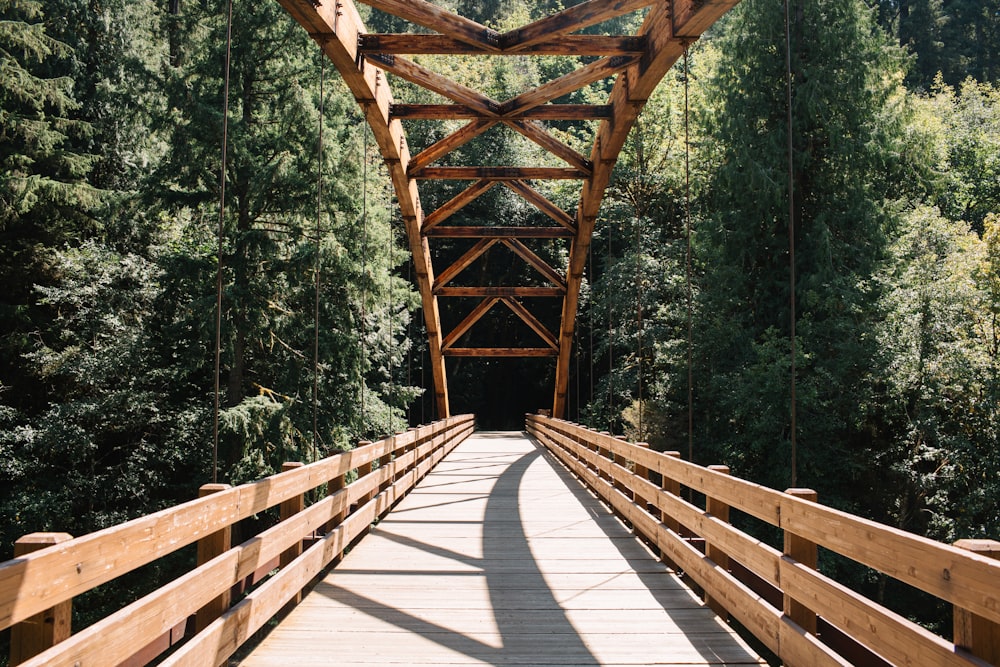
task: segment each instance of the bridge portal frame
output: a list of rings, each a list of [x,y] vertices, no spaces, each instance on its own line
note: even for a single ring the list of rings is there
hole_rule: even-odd
[[[360,0],[365,4],[436,32],[429,35],[381,35],[368,33],[353,0],[277,0],[306,29],[340,73],[365,115],[389,172],[407,234],[424,316],[438,417],[451,415],[445,356],[556,356],[552,416],[565,416],[571,356],[580,291],[594,227],[619,154],[649,95],[687,47],[740,0],[589,0],[503,34],[422,0]],[[543,339],[550,352],[518,355],[515,348],[449,348],[461,336],[442,332],[438,297],[458,295],[437,283],[428,239],[460,233],[509,239],[508,246],[544,233],[570,239],[569,262],[564,275],[529,252],[517,253],[557,286],[537,295],[562,298],[559,334],[549,333],[516,297],[524,294],[514,287],[505,303]],[[501,103],[397,55],[417,53],[480,55],[601,55],[597,60]],[[567,163],[568,168],[508,167],[434,167],[430,164],[498,124],[506,125]],[[504,184],[558,223],[554,228],[486,228],[485,233],[475,229],[438,226],[444,219],[499,183]],[[415,155],[410,154],[402,118],[470,119],[467,125]],[[588,159],[552,136],[539,121],[560,118],[601,119]],[[416,182],[430,178],[471,179],[474,184],[434,212],[424,215]],[[565,212],[531,187],[529,179],[579,178],[583,183],[576,214]],[[384,72],[388,72],[448,98],[453,104],[396,105]],[[637,35],[576,35],[580,29],[645,8],[649,9]],[[551,101],[598,80],[617,77],[606,105],[559,105]],[[465,257],[442,272],[449,279],[474,260]],[[484,314],[490,307],[480,305],[469,316]],[[466,331],[479,319],[462,320]],[[483,303],[498,296],[484,290]]]

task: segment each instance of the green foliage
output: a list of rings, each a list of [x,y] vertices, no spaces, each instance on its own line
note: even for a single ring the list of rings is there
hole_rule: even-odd
[[[883,277],[887,284],[882,304],[887,316],[877,331],[883,363],[885,437],[889,443],[879,454],[881,467],[893,473],[883,480],[885,500],[897,525],[944,541],[990,535],[1000,523],[996,502],[1000,472],[1000,438],[998,330],[1000,262],[997,258],[997,217],[990,216],[985,237],[981,237],[963,224],[944,219],[935,209],[920,207],[907,215],[904,231],[893,247],[894,268]]]

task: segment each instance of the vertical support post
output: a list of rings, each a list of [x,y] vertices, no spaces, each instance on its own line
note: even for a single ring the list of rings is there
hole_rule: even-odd
[[[372,461],[361,465],[357,468],[358,482],[361,482],[363,478],[371,474],[373,467]],[[374,490],[361,496],[358,501],[358,507],[367,503],[375,494]],[[363,440],[358,443],[357,448],[360,449],[373,444],[371,441]]]
[[[12,667],[26,661],[56,644],[69,638],[71,633],[72,600],[67,600],[11,626],[10,665]],[[18,558],[47,547],[74,539],[70,534],[59,532],[36,532],[21,537],[14,544],[14,557]]]
[[[386,439],[390,444],[386,454],[378,459],[378,465],[381,473],[382,472],[386,471],[391,463],[395,449],[396,436],[395,434]],[[391,477],[386,477],[383,482],[379,485],[379,492],[386,490],[391,485],[393,481]]]
[[[305,499],[304,494],[300,494],[280,503],[279,508],[280,521],[284,521],[305,509]],[[284,568],[294,561],[303,551],[303,543],[301,538],[293,545],[280,554],[280,567]],[[282,466],[282,472],[294,470],[303,466],[302,462],[285,462]],[[301,602],[301,592],[297,592],[295,596],[286,607],[287,610]]]
[[[708,495],[706,501],[706,511],[714,517],[728,524],[730,520],[730,505]],[[729,558],[727,554],[710,542],[706,541],[706,556],[716,563],[719,567],[726,571],[729,571]],[[720,618],[724,620],[728,619],[728,611],[717,601],[706,593],[705,598],[706,604],[712,608]],[[730,467],[723,465],[710,465],[707,469],[725,475],[730,475]]]
[[[197,543],[197,565],[201,566],[231,548],[231,526],[227,526],[200,539]],[[197,611],[195,617],[195,633],[199,632],[229,609],[231,601],[231,592],[227,590]],[[199,499],[231,488],[230,484],[214,483],[202,485],[199,489]]]
[[[644,480],[648,481],[649,477],[648,470],[646,466],[634,460],[634,474]],[[634,492],[634,501],[642,510],[649,511],[648,502],[636,489]],[[648,443],[644,442],[639,442],[634,445],[639,448],[648,450],[650,447]]]
[[[627,470],[628,461],[624,455],[615,453],[609,451],[610,457],[615,464],[620,467]],[[634,500],[634,495],[629,487],[624,483],[616,479],[614,482],[614,486],[627,497]],[[615,439],[623,443],[626,442],[624,436],[614,436]]]
[[[818,565],[818,548],[815,543],[792,533],[786,529],[784,533],[784,555],[812,569],[816,569]],[[783,612],[792,620],[808,632],[815,635],[817,631],[817,618],[815,613],[791,597],[785,592],[783,596]],[[812,489],[796,488],[790,488],[784,492],[791,496],[812,502],[818,502],[818,493]]]
[[[598,441],[596,444],[596,452],[598,456],[598,459],[604,458],[605,459],[613,459],[609,450],[607,449]],[[613,478],[610,474],[599,470],[597,475],[601,478],[613,482]],[[610,437],[611,435],[609,431],[602,431],[598,434],[602,436],[606,436]],[[599,466],[601,463],[599,460],[598,462]]]
[[[957,647],[961,647],[991,664],[1000,664],[1000,624],[980,616],[968,610],[955,606],[954,611],[954,642]],[[1000,560],[1000,542],[987,539],[963,539],[955,542],[953,546],[994,559]]]
[[[678,498],[680,497],[680,482],[666,474],[662,474],[661,485],[662,490]],[[665,511],[661,511],[661,521],[672,531],[679,534],[680,530],[680,525],[676,518],[669,514]],[[680,451],[667,451],[663,454],[668,457],[680,460],[681,456]]]
[[[335,513],[332,517],[326,524],[324,528],[325,532],[329,533],[335,529],[342,523],[347,516],[349,510],[349,506],[346,496],[340,501],[342,504],[342,509]],[[346,478],[345,474],[340,474],[330,479],[327,483],[327,496],[332,496],[342,491],[346,485]],[[339,563],[343,552],[339,552],[332,561],[335,564]],[[343,539],[338,537],[337,539]]]

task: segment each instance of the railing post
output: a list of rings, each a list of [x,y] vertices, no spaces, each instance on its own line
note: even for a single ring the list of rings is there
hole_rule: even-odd
[[[56,644],[69,638],[71,633],[72,600],[68,600],[30,617],[11,627],[10,663],[11,667],[26,661]],[[72,540],[71,534],[58,532],[38,532],[23,536],[14,543],[14,557],[18,558],[52,545]]]
[[[680,482],[663,473],[661,476],[661,486],[662,490],[678,498],[680,497]],[[661,521],[672,531],[679,534],[680,530],[680,525],[676,518],[665,511],[661,511]],[[680,460],[681,456],[680,451],[667,451],[662,453],[668,457]]]
[[[816,544],[785,529],[784,534],[784,555],[809,568],[817,569],[818,563],[818,548]],[[815,635],[817,631],[817,621],[816,614],[807,607],[792,598],[787,592],[783,592],[783,612],[794,622],[811,634]],[[791,496],[812,502],[817,502],[818,498],[817,492],[811,489],[797,488],[790,488],[784,492]]]
[[[628,462],[625,455],[613,453],[609,451],[610,457],[613,463],[626,470],[628,466]],[[631,489],[624,483],[616,480],[613,485],[628,498],[634,500],[634,495]],[[614,436],[614,439],[624,443],[626,441],[624,436]]]
[[[378,459],[379,470],[383,472],[391,463],[395,451],[396,443],[396,434],[394,434],[387,439],[390,444],[387,453]],[[387,477],[379,486],[379,492],[385,491],[391,485],[393,481],[391,477]]]
[[[977,657],[991,664],[1000,664],[1000,624],[980,616],[968,610],[956,606],[953,611],[954,635],[954,644],[967,650]],[[987,539],[963,539],[955,542],[953,546],[994,559],[1000,559],[1000,542]]]
[[[303,493],[279,503],[279,515],[280,521],[284,521],[305,509],[305,497]],[[280,555],[279,563],[282,569],[292,563],[303,552],[303,542],[301,537],[298,541]],[[284,462],[282,466],[282,472],[286,472],[303,467],[303,462]],[[302,595],[300,590],[284,609],[289,610],[300,602]]]
[[[331,532],[344,521],[349,511],[349,506],[345,503],[341,510],[334,514],[324,527],[325,532]],[[327,481],[327,496],[331,496],[343,490],[346,485],[346,474],[340,474]],[[336,555],[332,562],[337,565],[342,557],[342,552]]]
[[[358,481],[372,472],[373,466],[372,460],[370,462],[360,465],[357,469]],[[374,494],[374,491],[366,494],[360,497],[357,503],[358,507],[362,506],[372,498]],[[362,440],[358,442],[357,448],[359,449],[371,445],[373,442],[366,440]]]
[[[610,450],[605,448],[598,441],[596,444],[596,452],[599,460],[601,458],[613,460]],[[613,476],[608,473],[601,472],[599,467],[598,468],[598,477],[604,479],[613,483]],[[609,431],[600,431],[599,435],[611,437],[611,435]],[[598,461],[598,466],[601,464]]]
[[[230,549],[232,526],[227,526],[197,541],[197,566],[202,565]],[[195,616],[195,633],[199,632],[229,609],[231,601],[231,592],[227,590],[198,610]],[[199,499],[232,488],[229,484],[215,483],[203,484],[199,489]]]
[[[649,476],[647,467],[633,460],[634,469],[634,473],[643,480],[648,481]],[[648,502],[637,490],[633,491],[634,501],[642,510],[649,511]],[[644,442],[639,442],[634,445],[639,448],[648,450],[650,447],[648,443]]]
[[[706,496],[706,512],[727,524],[730,520],[730,506],[718,499]],[[706,556],[714,562],[725,571],[729,571],[729,558],[727,554],[710,542],[706,541]],[[712,608],[721,619],[728,619],[728,611],[720,604],[706,593],[705,598],[706,604]],[[709,465],[708,470],[727,475],[731,474],[729,466],[723,465]]]

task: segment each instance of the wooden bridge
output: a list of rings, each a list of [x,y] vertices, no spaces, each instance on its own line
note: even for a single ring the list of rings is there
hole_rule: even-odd
[[[807,489],[779,492],[729,476],[723,466],[704,467],[548,416],[527,416],[526,433],[474,433],[472,416],[457,416],[306,465],[291,463],[277,475],[244,486],[206,485],[197,500],[82,537],[48,533],[25,536],[14,559],[0,565],[0,628],[11,628],[13,665],[144,665],[292,664],[711,665],[761,664],[758,650],[787,665],[987,665],[1000,663],[1000,561],[1000,544],[982,539],[944,545],[820,505]],[[818,548],[860,563],[954,605],[954,634],[946,638],[932,633],[816,571]],[[164,557],[190,558],[191,570],[80,632],[69,632],[71,599]],[[750,516],[784,536],[778,544],[768,544],[736,528]]]
[[[472,416],[450,416],[446,356],[551,356],[557,358],[552,416],[563,416],[577,303],[594,223],[616,159],[647,97],[685,48],[738,0],[588,0],[504,34],[420,0],[361,0],[431,32],[418,34],[368,34],[352,0],[279,0],[324,50],[362,107],[388,167],[412,250],[428,335],[438,413],[445,419],[305,465],[291,461],[280,474],[240,487],[206,484],[197,500],[91,534],[35,533],[18,541],[14,559],[0,564],[0,629],[11,632],[11,664],[40,666],[286,664],[734,665],[776,662],[797,666],[860,665],[960,666],[1000,664],[1000,560],[1000,544],[978,539],[947,546],[826,507],[808,489],[772,490],[729,476],[725,466],[704,467],[551,417],[527,416],[524,434],[476,434]],[[400,54],[451,54],[471,56],[595,56],[576,69],[501,102],[435,72]],[[820,549],[894,578],[954,608],[954,630],[938,636],[818,571]],[[70,629],[72,599],[123,577],[141,578],[157,561],[186,572],[75,634]],[[436,165],[468,141],[502,125],[529,139],[560,165]],[[515,227],[496,224],[504,215],[472,227],[442,223],[499,183],[523,198],[556,224]],[[456,286],[451,281],[498,243],[528,264],[538,277],[532,284]],[[473,347],[461,345],[467,332],[500,303],[539,336],[540,347]],[[411,156],[401,122],[410,119],[468,120],[467,124]],[[589,157],[579,153],[541,123],[551,121],[597,122]],[[472,184],[427,214],[421,208],[419,181],[471,179]],[[446,104],[397,104],[388,88],[387,72],[448,100]],[[567,212],[543,194],[538,182],[557,179],[581,181],[577,211]],[[558,100],[588,84],[615,77],[604,104],[561,104]],[[445,334],[438,300],[447,296],[481,299]],[[642,20],[635,35],[577,33],[631,12]],[[432,239],[472,242],[464,253],[435,273]],[[558,333],[523,302],[529,298],[561,298]],[[565,266],[552,266],[531,243],[567,241]],[[772,544],[739,529],[749,523],[776,539]]]

